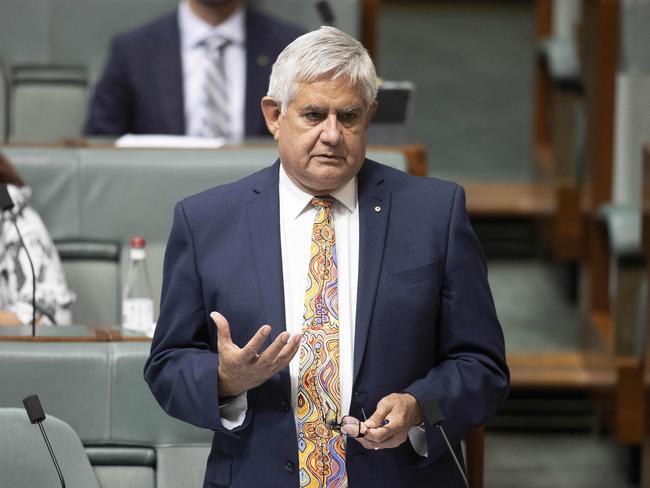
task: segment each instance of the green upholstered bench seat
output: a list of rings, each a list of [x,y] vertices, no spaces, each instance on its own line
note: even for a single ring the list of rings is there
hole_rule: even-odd
[[[0,408],[22,408],[22,399],[31,394],[38,394],[47,414],[56,416],[71,426],[82,441],[102,488],[185,486],[200,488],[212,437],[211,431],[195,427],[170,417],[157,404],[143,378],[143,367],[149,352],[149,344],[140,342],[0,342]],[[172,484],[170,480],[185,480],[180,484]]]

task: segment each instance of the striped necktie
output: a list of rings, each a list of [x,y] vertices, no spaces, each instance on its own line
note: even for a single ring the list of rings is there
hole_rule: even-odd
[[[231,138],[231,124],[229,112],[229,101],[227,79],[224,58],[225,49],[231,44],[231,40],[218,36],[213,36],[204,40],[203,44],[206,50],[206,54],[209,60],[206,71],[204,86],[204,112],[200,134],[204,137],[212,137],[223,138],[227,140]]]
[[[329,428],[327,423],[340,421],[341,404],[340,395],[337,259],[332,208],[333,200],[328,197],[314,197],[310,203],[318,210],[313,226],[310,258],[304,308],[305,312],[300,351],[300,373],[297,403],[298,407],[300,488],[344,488],[348,486],[345,464],[345,444],[342,434]]]

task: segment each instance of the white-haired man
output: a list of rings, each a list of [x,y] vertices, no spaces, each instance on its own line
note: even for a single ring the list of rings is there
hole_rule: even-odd
[[[203,486],[262,487],[398,487],[463,486],[436,430],[427,423],[421,407],[435,399],[447,417],[447,430],[456,449],[462,436],[496,412],[507,391],[508,379],[502,332],[494,310],[481,251],[467,218],[462,188],[452,183],[406,175],[365,158],[365,131],[375,110],[375,69],[365,49],[353,38],[333,28],[322,28],[298,38],[284,50],[273,67],[268,95],[261,100],[265,120],[279,147],[279,162],[236,183],[209,190],[178,203],[166,255],[161,313],[144,375],[157,399],[169,414],[215,432]]]

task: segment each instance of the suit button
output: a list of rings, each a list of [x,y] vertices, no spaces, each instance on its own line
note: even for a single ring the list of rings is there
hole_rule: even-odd
[[[282,409],[288,412],[290,410],[289,407],[289,403],[285,400],[284,399],[281,403],[281,405]]]
[[[293,472],[295,469],[294,465],[291,461],[287,461],[284,465],[285,470],[290,471],[288,472]]]

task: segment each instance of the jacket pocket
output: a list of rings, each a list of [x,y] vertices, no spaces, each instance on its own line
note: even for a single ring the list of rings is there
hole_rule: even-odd
[[[404,270],[394,271],[392,269],[389,275],[390,285],[393,288],[399,288],[434,279],[439,275],[438,268],[438,260],[435,261],[426,265]]]

